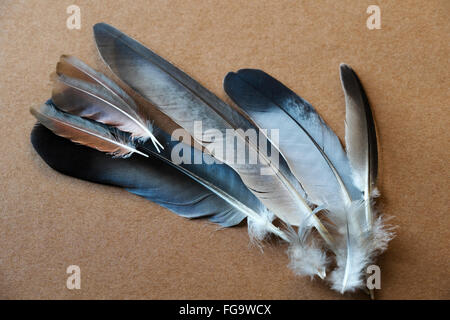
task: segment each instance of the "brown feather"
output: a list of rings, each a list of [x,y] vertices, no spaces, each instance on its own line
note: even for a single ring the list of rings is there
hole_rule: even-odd
[[[69,56],[62,56],[60,61],[57,66],[57,74],[54,78],[54,86],[52,94],[52,100],[60,109],[66,112],[106,124],[114,126],[123,131],[131,133],[132,137],[146,140],[147,138],[151,139],[157,149],[162,146],[156,139],[152,132],[152,127],[147,118],[142,116],[138,111],[138,107],[131,97],[114,82],[102,74],[94,70],[77,59]]]
[[[44,104],[37,108],[31,108],[30,111],[38,120],[42,124],[57,135],[68,139],[74,142],[120,157],[127,157],[133,153],[137,153],[147,157],[145,154],[135,149],[131,143],[120,137],[118,133],[110,130],[101,125],[91,121],[58,111],[52,104]]]

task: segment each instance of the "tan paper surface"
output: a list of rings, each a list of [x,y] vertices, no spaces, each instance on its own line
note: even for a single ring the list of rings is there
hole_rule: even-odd
[[[279,245],[266,246],[264,253],[249,244],[245,226],[216,231],[217,227],[202,220],[188,221],[154,204],[117,188],[101,186],[64,176],[50,169],[35,153],[29,141],[30,131],[35,121],[28,111],[30,106],[40,104],[50,96],[51,86],[49,79],[61,54],[72,54],[97,68],[101,67],[93,41],[92,25],[98,22],[107,22],[140,41],[180,67],[222,98],[226,98],[222,88],[222,80],[226,72],[246,67],[263,69],[277,78],[313,104],[340,137],[344,137],[344,100],[339,80],[338,67],[340,62],[347,62],[358,72],[370,100],[377,122],[381,145],[379,186],[383,196],[379,201],[383,212],[396,218],[391,221],[399,226],[398,235],[379,262],[382,272],[382,290],[376,294],[381,299],[410,299],[449,298],[449,216],[448,204],[449,174],[449,27],[448,18],[450,6],[448,1],[375,1],[381,8],[381,30],[368,30],[366,8],[374,1],[129,1],[0,1],[0,147],[0,297],[9,299],[50,298],[250,299],[319,299],[366,298],[364,294],[342,296],[332,291],[322,282],[296,277],[287,267],[286,247]],[[81,290],[66,289],[66,267],[79,264],[81,271]],[[81,30],[68,30],[66,7],[76,3],[81,9]]]

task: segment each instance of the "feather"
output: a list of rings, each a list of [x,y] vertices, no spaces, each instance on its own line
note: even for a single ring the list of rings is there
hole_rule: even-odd
[[[310,200],[315,204],[345,215],[355,196],[355,188],[352,183],[350,167],[345,153],[337,137],[309,103],[294,93],[280,82],[261,70],[244,69],[234,73],[229,73],[224,80],[224,88],[226,92],[237,105],[262,128],[279,129],[280,133],[280,140],[277,146],[286,159],[293,173],[302,185],[307,193]],[[320,265],[322,270],[327,262],[326,255],[317,243],[308,236],[310,232],[306,230],[303,234],[300,229],[297,245],[291,245],[288,252],[291,258],[290,266],[297,274],[311,275],[311,269],[315,269]],[[328,247],[338,255],[339,246],[334,243]]]
[[[334,289],[342,293],[364,287],[365,268],[384,250],[394,235],[381,216],[376,215],[372,199],[376,193],[377,165],[377,146],[375,125],[368,101],[359,79],[350,67],[341,64],[341,79],[346,101],[346,154],[338,138],[309,103],[263,71],[247,69],[228,74],[224,81],[225,91],[239,107],[228,105],[178,68],[111,26],[101,23],[94,26],[94,36],[100,54],[113,73],[138,94],[139,107],[128,93],[107,77],[72,56],[62,56],[58,64],[51,101],[31,111],[40,123],[32,131],[31,139],[36,152],[55,170],[85,180],[118,186],[167,208],[181,216],[191,218],[206,217],[224,227],[234,226],[247,217],[249,236],[255,240],[261,240],[270,232],[288,242],[289,265],[296,274],[325,277],[330,260],[326,250],[334,251],[337,266],[329,278]],[[178,125],[189,135],[188,140],[177,141],[173,131]],[[149,119],[155,120],[155,107],[162,115],[159,129]],[[272,223],[275,217],[280,218],[286,228],[280,229]],[[178,162],[174,156],[181,149],[183,162]],[[143,110],[141,98],[151,107]],[[134,152],[146,157],[131,156]]]
[[[133,138],[137,138],[143,140],[150,138],[158,151],[161,145],[155,138],[152,132],[152,126],[149,120],[143,117],[139,114],[137,105],[123,90],[112,81],[102,74],[92,69],[74,57],[62,56],[60,61],[57,66],[57,75],[54,79],[54,86],[52,94],[52,100],[60,109],[66,112],[100,122],[105,124],[112,125],[123,131],[131,133]]]
[[[114,125],[121,130],[130,129],[117,124],[114,120],[120,118],[122,112],[132,106],[134,111],[138,109],[135,103],[120,87],[100,73],[93,70],[79,61],[72,57],[63,56],[57,67],[59,75],[55,85],[53,98],[60,98],[65,104],[66,111]],[[257,226],[259,238],[271,231],[287,241],[286,235],[268,221],[270,215],[267,209],[247,189],[236,174],[230,176],[231,170],[223,166],[190,165],[196,157],[202,159],[202,152],[191,149],[187,151],[192,155],[187,164],[175,164],[172,160],[172,153],[178,142],[170,142],[170,136],[158,128],[158,135],[167,146],[167,150],[161,152],[155,144],[156,150],[141,145],[141,147],[158,159],[165,162],[202,185],[231,205],[237,210],[247,215],[251,224]],[[76,78],[70,78],[60,73],[65,72],[77,76],[82,69],[81,76],[85,78],[94,79],[94,83],[83,81]],[[146,196],[146,191],[139,190],[134,193]],[[120,96],[127,96],[127,104]],[[107,84],[101,86],[96,84],[95,81],[101,84]],[[69,58],[72,63],[66,63]],[[243,202],[237,200],[243,198]],[[131,132],[134,130],[125,130]]]
[[[256,128],[252,124],[235,110],[223,102],[193,79],[162,58],[116,29],[104,23],[94,25],[94,34],[98,49],[103,59],[110,68],[121,80],[148,100],[182,127],[207,149],[212,140],[207,137],[198,138],[195,134],[195,122],[200,120],[205,131],[216,129],[224,137],[227,129],[243,129],[237,133],[238,140],[251,150],[258,154],[258,141],[244,138],[242,131]],[[292,183],[290,178],[263,155],[256,165],[241,164],[237,161],[230,161],[224,157],[217,154],[213,154],[215,158],[228,164],[239,173],[244,183],[265,205],[271,211],[288,224],[299,225],[303,217],[308,215],[312,212],[300,191]],[[321,235],[331,241],[330,236],[324,226],[315,217],[314,222]],[[261,175],[262,168],[267,169],[271,174]]]
[[[77,143],[91,147],[118,157],[129,157],[133,152],[147,157],[147,155],[135,149],[132,143],[125,138],[119,131],[103,126],[97,123],[68,114],[62,112],[55,108],[50,101],[37,108],[31,108],[30,111],[38,120],[41,123],[56,134]]]
[[[304,188],[312,202],[318,205],[324,205],[327,210],[327,216],[336,230],[338,245],[332,249],[336,256],[337,268],[330,277],[334,289],[344,292],[362,288],[364,284],[364,270],[368,263],[373,260],[376,254],[385,248],[387,243],[392,237],[392,232],[383,227],[382,220],[378,219],[378,228],[373,232],[364,232],[364,201],[360,201],[361,195],[352,178],[352,167],[337,137],[316,112],[312,106],[271,76],[260,70],[244,69],[226,76],[224,82],[225,91],[239,107],[261,127],[280,130],[280,141],[277,146],[286,159],[292,171]],[[298,246],[293,240],[288,251],[291,258],[290,266],[296,273],[312,275],[311,268],[316,271],[319,265],[325,266],[327,261],[324,251],[308,236],[309,230],[303,233],[299,230]]]
[[[224,80],[224,88],[226,92],[236,104],[262,128],[280,130],[279,144],[277,146],[286,159],[290,168],[307,193],[310,200],[317,205],[323,205],[327,203],[349,205],[354,188],[350,179],[350,169],[347,158],[336,135],[325,123],[310,104],[286,87],[280,82],[261,70],[244,69],[234,73],[229,73]]]
[[[353,70],[347,65],[341,63],[340,72],[342,87],[344,91],[346,104],[346,131],[345,135],[347,152],[353,172],[353,176],[355,184],[363,194],[366,208],[365,209],[367,228],[370,228],[373,222],[373,211],[370,204],[370,198],[375,188],[376,181],[377,177],[378,163],[377,139],[376,135],[375,124],[369,103],[367,97],[357,76]]]
[[[331,213],[334,217],[330,217],[337,226],[341,235],[340,244],[337,249],[336,258],[336,262],[337,268],[331,272],[329,280],[332,284],[332,288],[342,293],[364,288],[365,284],[365,276],[367,266],[374,262],[375,258],[387,249],[388,242],[392,240],[394,236],[393,227],[386,225],[382,216],[375,219],[371,230],[367,231],[362,228],[365,224],[365,207],[364,200],[359,200],[352,203],[345,216],[341,214]]]
[[[180,216],[192,218],[208,217],[212,221],[226,227],[239,224],[246,216],[199,184],[170,166],[153,157],[145,158],[132,156],[126,159],[111,157],[102,152],[80,145],[75,144],[68,140],[57,136],[39,123],[34,128],[31,134],[31,141],[34,148],[43,160],[54,170],[73,177],[97,183],[118,186],[167,208]]]
[[[106,157],[87,149],[80,148],[75,145],[64,142],[37,126],[32,133],[32,141],[35,148],[43,159],[54,169],[63,173],[82,179],[105,184],[110,184],[122,187],[135,194],[168,208],[181,216],[192,218],[208,216],[210,221],[217,223],[224,227],[234,226],[247,217],[251,220],[265,225],[266,230],[275,234],[285,240],[289,240],[285,233],[273,225],[268,221],[264,221],[265,216],[258,213],[268,211],[248,190],[234,171],[225,165],[205,164],[186,165],[183,167],[175,164],[167,158],[171,151],[158,152],[150,145],[142,146],[151,156],[147,164],[138,158],[131,158],[121,162],[113,161]],[[171,150],[178,142],[164,140],[164,136],[157,136],[166,146],[165,150]],[[201,152],[192,147],[191,152]],[[246,204],[252,205],[255,210],[250,208]],[[192,154],[193,159],[199,155]],[[82,158],[81,164],[76,163]]]
[[[338,247],[336,256],[337,268],[331,273],[330,280],[332,284],[332,288],[341,292],[354,291],[364,287],[365,268],[375,260],[376,256],[385,250],[389,241],[394,237],[393,228],[386,226],[381,216],[374,220],[374,211],[371,196],[375,191],[375,186],[377,174],[377,141],[374,121],[367,97],[357,76],[349,66],[341,64],[340,69],[341,80],[346,102],[346,137],[347,153],[352,170],[352,176],[355,184],[363,196],[361,200],[353,202],[350,208],[343,213],[336,210],[330,217],[341,235],[340,243]]]
[[[272,232],[287,240],[283,232],[271,224],[270,213],[242,183],[236,173],[231,178],[228,168],[224,169],[225,165],[213,167],[204,165],[188,165],[194,162],[196,157],[202,159],[202,152],[190,149],[191,158],[187,164],[175,164],[172,160],[172,152],[178,143],[170,141],[170,136],[158,128],[158,135],[167,146],[167,150],[162,151],[155,145],[156,151],[162,155],[156,154],[152,148],[141,146],[148,153],[172,166],[202,185],[243,213],[248,217],[252,228],[250,234],[252,238],[263,238],[268,232]],[[63,71],[76,75],[81,70],[84,77],[88,75],[93,79],[103,79],[97,83],[104,83],[108,85],[99,85],[74,78],[70,78],[60,74],[55,85],[53,98],[60,98],[63,102],[58,104],[58,108],[64,103],[66,111],[114,125],[119,129],[132,132],[129,128],[117,124],[116,119],[120,119],[120,113],[132,106],[134,110],[138,109],[134,101],[118,86],[100,73],[90,69],[79,61],[71,57],[72,63],[64,63],[69,58],[65,57],[57,66],[58,74]],[[126,95],[127,104],[120,97]],[[243,202],[237,200],[243,198]],[[165,148],[160,144],[163,150]]]

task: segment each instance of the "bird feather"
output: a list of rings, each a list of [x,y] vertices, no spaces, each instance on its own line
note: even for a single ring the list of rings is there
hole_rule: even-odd
[[[50,101],[38,107],[29,110],[38,120],[41,123],[56,134],[77,143],[85,145],[118,157],[129,157],[133,152],[147,157],[147,155],[135,149],[132,143],[125,138],[120,132],[97,123],[59,111]]]
[[[76,178],[97,183],[121,187],[132,193],[139,195],[166,208],[183,217],[192,218],[208,217],[211,221],[225,227],[237,225],[244,219],[245,215],[198,183],[167,164],[154,157],[145,158],[132,156],[128,158],[113,158],[102,152],[72,142],[56,135],[42,125],[38,123],[33,129],[31,135],[32,145],[39,155],[50,167],[59,172]]]
[[[98,49],[103,59],[113,72],[123,81],[166,114],[195,138],[194,129],[195,121],[201,121],[205,131],[217,128],[224,136],[227,129],[241,129],[246,130],[254,127],[236,111],[183,72],[151,51],[118,30],[104,23],[94,25],[94,34]],[[292,225],[299,225],[303,217],[309,213],[310,209],[305,200],[287,177],[282,174],[268,159],[261,157],[261,161],[254,165],[240,165],[235,162],[228,164],[237,171],[248,188],[274,213],[284,221]],[[257,145],[256,141],[248,141],[239,134],[238,138],[247,146],[255,151]],[[260,175],[262,167],[268,168],[272,175]],[[207,148],[211,141],[198,139],[198,142]],[[214,154],[217,159],[226,163],[226,159]]]
[[[202,185],[247,216],[252,230],[251,234],[257,233],[260,238],[269,232],[275,233],[283,239],[288,240],[284,233],[272,224],[270,219],[271,214],[251,192],[245,187],[237,174],[225,165],[219,166],[212,166],[193,164],[196,158],[202,159],[203,153],[192,148],[187,151],[192,155],[187,164],[175,164],[172,160],[172,153],[178,142],[171,141],[170,136],[158,127],[158,135],[165,143],[167,149],[161,152],[155,144],[155,149],[141,144],[145,141],[141,141],[140,147],[150,154],[173,167]],[[62,97],[62,102],[65,102],[65,110],[83,116],[97,120],[101,117],[102,122],[112,124],[123,131],[123,127],[113,121],[119,117],[113,113],[121,112],[129,106],[136,106],[135,102],[128,95],[127,104],[119,97],[124,94],[122,89],[102,74],[91,69],[72,57],[72,63],[64,63],[68,59],[64,57],[58,65],[58,71],[65,71],[69,74],[77,76],[80,69],[85,71],[80,73],[82,77],[90,79],[102,79],[102,81],[92,82],[68,77],[61,72],[56,80],[54,91],[59,92],[52,97]],[[147,191],[142,189],[133,192],[145,196]],[[109,104],[109,107],[97,107],[103,104]],[[148,107],[144,112],[150,115]],[[100,86],[97,82],[108,84]],[[91,77],[92,73],[96,76]]]
[[[351,166],[354,183],[363,197],[359,200],[353,202],[349,210],[342,214],[335,214],[331,218],[341,235],[340,243],[336,257],[337,267],[331,274],[330,279],[333,288],[343,293],[347,291],[353,291],[364,286],[365,268],[374,261],[376,255],[382,252],[387,248],[387,243],[394,237],[393,228],[386,226],[382,217],[375,218],[373,203],[371,196],[375,188],[377,173],[377,142],[375,125],[369,103],[363,88],[355,72],[348,65],[340,64],[340,75],[346,103],[346,143],[347,153]]]
[[[369,229],[373,222],[373,214],[370,201],[371,196],[375,187],[377,177],[378,163],[377,139],[376,134],[375,124],[370,106],[366,95],[358,77],[354,71],[347,65],[341,63],[340,70],[340,74],[342,86],[345,95],[346,107],[346,129],[345,134],[347,153],[353,172],[354,182],[364,197],[366,207],[365,211],[366,215],[367,226]]]
[[[76,115],[94,120],[102,123],[115,126],[123,131],[131,133],[133,138],[137,138],[143,140],[150,138],[158,150],[162,146],[154,137],[151,123],[148,117],[142,116],[132,98],[122,89],[111,80],[99,72],[94,70],[76,58],[69,56],[62,56],[60,61],[57,66],[57,74],[54,78],[54,85],[52,93],[52,100],[59,108],[66,112]]]
[[[277,146],[286,159],[293,173],[302,185],[307,193],[310,200],[320,206],[328,203],[350,205],[353,185],[350,178],[350,169],[346,155],[337,137],[309,103],[294,93],[280,82],[261,70],[244,69],[234,73],[229,73],[224,80],[224,89],[234,102],[256,122],[262,128],[276,129],[280,130],[280,138]]]
[[[95,71],[73,57],[63,56],[57,67],[58,76],[55,82],[53,98],[58,101],[58,107],[64,106],[65,111],[106,123],[129,132],[135,132],[136,128],[125,127],[115,120],[128,115],[126,111],[133,107],[131,111],[139,109],[134,101],[119,86],[99,72]],[[187,164],[177,164],[173,163],[171,154],[177,143],[171,141],[170,136],[158,127],[158,135],[165,143],[168,150],[162,151],[155,145],[156,150],[140,145],[148,153],[172,166],[199,183],[223,199],[248,217],[250,234],[257,238],[262,238],[269,232],[274,233],[287,241],[287,237],[279,229],[273,226],[270,219],[272,215],[242,183],[238,175],[224,166],[191,165],[196,157],[202,159],[203,152],[192,149],[188,150],[192,158]],[[76,76],[80,76],[90,81],[86,81],[66,76],[63,72]],[[141,108],[145,114],[152,115],[153,111]],[[126,94],[127,102],[120,98]],[[129,126],[129,122],[124,121],[125,124]],[[66,63],[70,59],[70,63]]]

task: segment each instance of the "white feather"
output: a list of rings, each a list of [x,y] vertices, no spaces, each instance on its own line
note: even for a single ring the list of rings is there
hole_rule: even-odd
[[[322,244],[315,238],[310,229],[304,230],[303,231],[301,226],[296,234],[292,229],[290,233],[291,241],[288,250],[288,254],[290,261],[289,266],[295,274],[302,276],[309,276],[312,280],[316,274],[323,279],[326,277],[326,272],[329,261]]]

